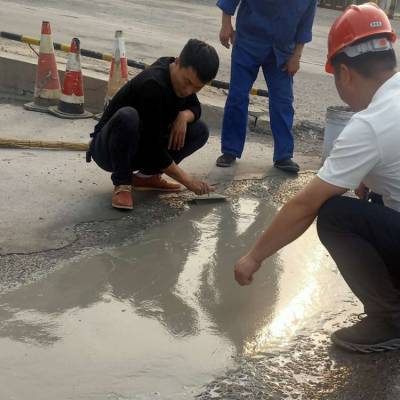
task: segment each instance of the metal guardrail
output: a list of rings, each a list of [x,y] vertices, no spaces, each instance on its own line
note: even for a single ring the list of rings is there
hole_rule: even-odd
[[[0,37],[11,40],[20,42],[25,43],[29,45],[33,45],[40,46],[40,39],[35,38],[23,35],[16,34],[8,32],[0,31]],[[81,55],[91,58],[107,61],[112,61],[112,54],[108,53],[103,53],[91,50],[81,48]],[[220,89],[224,89],[229,90],[229,83],[217,80],[213,80],[206,85]],[[149,66],[148,64],[130,59],[127,59],[128,66],[138,69],[143,70]],[[268,91],[263,89],[251,88],[250,94],[263,97],[269,97]],[[71,46],[64,44],[53,42],[55,50],[57,50],[65,52],[69,52]]]

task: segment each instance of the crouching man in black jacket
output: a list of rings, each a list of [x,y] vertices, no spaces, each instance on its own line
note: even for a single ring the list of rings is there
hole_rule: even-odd
[[[199,40],[191,39],[184,47],[179,57],[163,57],[124,85],[113,98],[96,126],[88,155],[103,169],[110,172],[114,188],[111,205],[116,208],[129,209],[133,208],[132,188],[139,190],[151,190],[174,191],[179,190],[180,185],[166,181],[160,175],[164,173],[197,194],[206,194],[214,190],[205,182],[193,178],[178,166],[181,161],[202,147],[207,141],[209,134],[207,126],[200,119],[201,107],[196,94],[208,82],[216,76],[219,65],[219,58],[213,47]]]

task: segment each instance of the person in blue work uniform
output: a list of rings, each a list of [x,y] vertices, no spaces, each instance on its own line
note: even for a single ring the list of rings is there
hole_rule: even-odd
[[[268,87],[270,123],[274,141],[274,166],[285,171],[297,173],[300,166],[293,161],[294,142],[292,128],[294,115],[293,102],[293,77],[299,69],[304,44],[312,40],[312,28],[316,7],[316,0],[285,0],[284,5],[279,0],[218,0],[217,5],[222,11],[222,25],[220,33],[220,42],[227,48],[233,45],[232,55],[230,88],[225,107],[222,129],[222,154],[217,160],[216,165],[222,167],[230,167],[242,154],[245,141],[248,115],[249,93],[261,67]],[[235,33],[231,19],[239,5],[237,16]]]

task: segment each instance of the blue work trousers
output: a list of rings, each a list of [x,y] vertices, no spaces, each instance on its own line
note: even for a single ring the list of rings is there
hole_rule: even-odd
[[[270,123],[274,141],[274,161],[287,159],[293,157],[294,142],[292,128],[294,115],[293,102],[293,78],[288,73],[277,66],[274,52],[272,46],[267,53],[255,54],[235,45],[232,51],[231,72],[230,88],[225,107],[223,120],[221,149],[223,154],[231,154],[240,158],[243,151],[246,136],[248,117],[249,93],[257,77],[260,66],[266,81],[269,93],[269,103]]]

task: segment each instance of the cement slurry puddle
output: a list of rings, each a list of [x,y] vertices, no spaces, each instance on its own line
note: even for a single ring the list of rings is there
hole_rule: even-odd
[[[335,271],[327,254],[318,241],[314,227],[310,228],[304,236],[269,260],[251,287],[241,288],[234,282],[232,267],[236,259],[243,254],[276,212],[275,208],[254,198],[244,197],[222,204],[195,206],[173,221],[148,230],[140,241],[115,248],[102,249],[95,254],[70,263],[41,281],[21,288],[0,297],[0,349],[2,369],[0,376],[0,397],[6,399],[169,399],[192,399],[205,384],[235,365],[235,355],[253,356],[260,352],[282,348],[322,310],[335,308],[335,302],[347,289]]]

